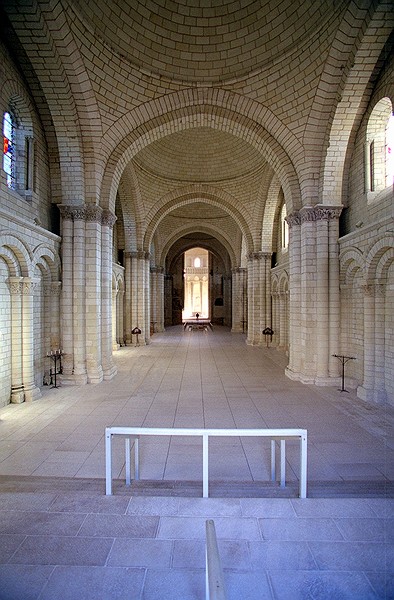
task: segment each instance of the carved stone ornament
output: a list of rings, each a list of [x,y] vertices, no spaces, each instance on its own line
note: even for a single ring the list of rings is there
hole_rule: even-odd
[[[21,295],[22,293],[22,278],[9,278],[8,282],[11,295]]]
[[[337,219],[339,218],[342,211],[342,207],[334,207],[316,206],[315,208],[316,220],[332,220]]]
[[[312,207],[305,207],[300,210],[300,214],[301,224],[307,222],[314,222],[316,219],[316,213],[314,208]]]
[[[102,214],[102,221],[101,221],[103,226],[107,226],[111,229],[113,227],[117,219],[117,217],[112,213],[108,210],[104,210]]]
[[[270,253],[259,251],[261,252],[253,252],[248,255],[248,259],[249,261],[256,260],[271,260],[271,258],[272,254]]]
[[[285,219],[288,224],[289,228],[293,227],[294,226],[299,225],[301,224],[301,220],[300,215],[298,211],[296,211],[286,216]]]
[[[102,221],[102,210],[99,206],[93,205],[90,205],[86,206],[86,221],[88,222],[92,222],[101,225]]]

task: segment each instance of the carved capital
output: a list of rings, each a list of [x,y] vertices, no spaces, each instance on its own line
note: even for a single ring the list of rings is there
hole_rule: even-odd
[[[257,260],[255,261],[266,260],[271,260],[272,253],[270,253],[259,251],[261,252],[253,252],[248,255],[248,260],[250,261]]]
[[[117,217],[112,213],[109,210],[105,209],[102,213],[102,221],[101,221],[103,226],[107,226],[111,229],[115,223],[117,219]]]
[[[289,228],[293,227],[294,226],[299,225],[301,224],[301,220],[300,215],[298,211],[296,211],[286,216],[285,219],[288,224]]]
[[[324,206],[320,205],[315,207],[316,220],[332,220],[339,219],[342,211],[342,207]]]
[[[10,293],[12,296],[22,295],[22,284],[23,278],[17,277],[9,277],[8,282]]]
[[[301,225],[302,224],[306,222],[314,222],[316,219],[316,213],[314,208],[312,207],[303,207],[299,212],[301,221]]]
[[[87,205],[85,211],[86,209],[86,221],[88,222],[92,222],[97,224],[101,224],[102,220],[102,210],[99,206],[93,205]]]

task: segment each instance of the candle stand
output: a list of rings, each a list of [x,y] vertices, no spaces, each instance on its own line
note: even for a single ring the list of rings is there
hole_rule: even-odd
[[[49,372],[50,378],[50,385],[54,387],[54,388],[58,388],[57,383],[57,375],[62,374],[62,357],[64,354],[61,349],[56,350],[48,352],[46,356],[51,359],[54,363],[54,368],[51,367]]]
[[[333,354],[332,356],[338,358],[340,361],[342,366],[341,381],[341,389],[337,391],[345,392],[349,391],[345,389],[344,384],[344,378],[345,364],[350,360],[355,360],[356,358],[357,357],[353,357],[342,355]]]

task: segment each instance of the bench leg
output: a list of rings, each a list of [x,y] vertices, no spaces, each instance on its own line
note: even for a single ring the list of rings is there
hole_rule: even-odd
[[[135,438],[134,445],[134,450],[135,468],[135,480],[139,480],[139,438]]]
[[[112,447],[111,449],[112,442],[112,438],[111,434],[106,432],[105,439],[105,452],[106,474],[106,495],[112,495]]]
[[[131,483],[130,462],[130,438],[126,436],[125,441],[125,467],[126,477],[125,481],[126,485],[130,485]]]
[[[281,452],[281,474],[280,483],[281,487],[285,487],[286,483],[286,440],[280,440]]]
[[[203,498],[207,498],[209,494],[208,483],[209,472],[208,465],[208,435],[203,435]]]
[[[276,444],[275,440],[271,440],[271,481],[275,481],[276,479]]]

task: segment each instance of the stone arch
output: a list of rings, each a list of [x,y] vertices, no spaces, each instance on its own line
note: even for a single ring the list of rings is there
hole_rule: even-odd
[[[220,129],[245,140],[258,150],[280,178],[288,204],[296,209],[301,207],[300,192],[296,172],[289,158],[290,152],[300,156],[304,150],[292,132],[272,114],[269,109],[230,92],[207,89],[200,90],[192,89],[168,95],[164,98],[145,104],[143,113],[138,109],[120,119],[108,133],[109,151],[101,197],[103,202],[109,202],[109,209],[113,204],[120,178],[127,165],[139,151],[153,141],[171,133],[193,127],[205,126]]]
[[[347,188],[347,180],[352,148],[357,130],[368,104],[370,92],[366,94],[369,82],[380,55],[392,31],[392,27],[387,16],[387,2],[381,1],[376,4],[375,9],[371,10],[370,2],[359,8],[353,1],[344,16],[342,24],[338,31],[327,62],[327,72],[322,76],[320,89],[316,97],[316,106],[311,116],[317,111],[324,115],[325,110],[323,106],[326,101],[324,89],[329,89],[328,82],[336,80],[337,85],[332,86],[334,90],[340,87],[341,95],[329,124],[330,130],[324,145],[327,149],[321,169],[320,183],[322,204],[332,204],[332,198],[342,198]],[[340,48],[350,40],[353,40],[355,51],[349,58],[349,64],[342,66]],[[363,23],[360,28],[354,28],[354,31],[364,31],[361,40],[353,39],[352,26],[355,18]],[[330,74],[333,64],[336,65],[336,75],[334,79]],[[318,134],[312,128],[311,133]],[[375,35],[379,30],[379,36]],[[317,123],[316,128],[321,127]]]
[[[173,236],[167,241],[160,254],[160,260],[157,264],[164,265],[166,256],[173,245],[182,237],[197,230],[200,232],[209,234],[216,238],[221,245],[226,249],[230,258],[231,264],[233,266],[237,264],[235,253],[231,244],[231,240],[227,239],[213,227],[208,226],[205,224],[195,224],[191,226],[187,225],[173,232]],[[199,246],[207,249],[203,242],[199,240],[198,245]],[[191,242],[191,247],[196,245],[196,242]]]
[[[279,279],[279,291],[280,293],[284,293],[288,292],[289,284],[289,277],[288,272],[285,270],[281,272]]]
[[[362,252],[356,248],[348,248],[340,254],[339,258],[340,262],[341,278],[341,283],[344,285],[351,285],[357,275],[358,274],[362,274],[364,270],[364,258]]]
[[[8,231],[4,232],[0,232],[0,239],[3,238],[2,244],[0,247],[0,256],[4,256],[4,258],[13,271],[15,276],[19,276],[28,277],[33,275],[32,266],[32,253],[26,244],[16,236],[14,234],[10,234]]]
[[[365,275],[366,283],[369,284],[375,282],[384,282],[386,279],[388,270],[394,259],[394,236],[392,235],[385,238],[381,239],[372,246],[367,255],[365,262]]]
[[[60,260],[57,254],[50,248],[45,244],[41,244],[34,249],[32,259],[32,266],[34,270],[37,266],[41,266],[47,274],[49,279],[52,281],[56,281],[59,279],[60,265]]]
[[[274,247],[274,240],[276,233],[274,226],[276,215],[282,201],[280,193],[281,187],[278,177],[274,176],[268,191],[267,200],[264,207],[264,215],[262,220],[261,241],[261,250],[265,252],[271,252]]]
[[[247,240],[249,251],[253,248],[253,241],[248,227],[243,216],[234,208],[230,200],[230,196],[222,192],[211,186],[197,184],[192,186],[188,186],[174,190],[162,198],[163,203],[160,210],[152,209],[147,216],[147,225],[144,243],[144,247],[145,251],[149,251],[150,244],[154,233],[161,220],[175,209],[181,206],[185,206],[193,203],[198,200],[203,202],[209,199],[209,204],[220,208],[233,218],[236,223]]]

